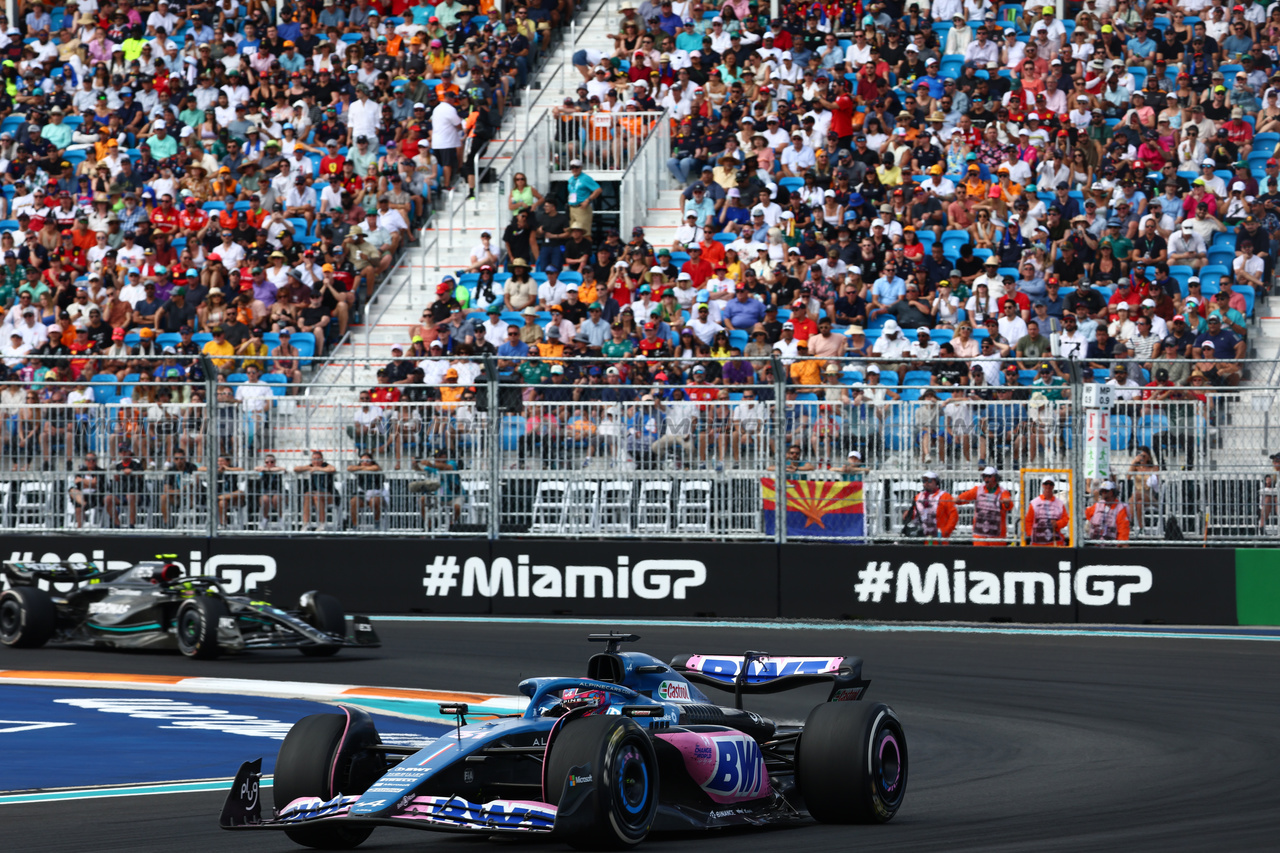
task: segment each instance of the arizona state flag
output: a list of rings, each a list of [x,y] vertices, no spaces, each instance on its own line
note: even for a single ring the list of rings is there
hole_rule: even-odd
[[[864,538],[863,482],[859,481],[786,480],[786,533],[788,537],[857,540]],[[777,519],[776,481],[770,477],[762,480],[765,527],[767,535],[775,535]]]

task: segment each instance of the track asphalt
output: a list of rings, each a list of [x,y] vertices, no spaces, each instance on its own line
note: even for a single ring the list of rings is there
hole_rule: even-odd
[[[1132,851],[1275,850],[1280,846],[1276,806],[1280,775],[1280,650],[1275,643],[1224,640],[1062,636],[697,628],[641,627],[639,649],[667,659],[680,652],[736,653],[755,648],[778,654],[859,654],[865,659],[864,675],[873,681],[867,697],[892,704],[905,724],[912,762],[906,803],[893,823],[875,827],[806,827],[756,833],[655,836],[646,849],[724,853],[812,850],[991,851]],[[584,640],[586,626],[380,622],[383,649],[321,660],[266,653],[211,662],[193,662],[171,655],[54,650],[0,650],[0,665],[7,669],[86,671],[267,679],[512,693],[521,677],[582,673],[592,649]],[[27,851],[299,851],[282,833],[224,833],[216,827],[222,794],[199,793],[0,806],[7,846]],[[380,828],[360,850],[481,850],[464,837]],[[801,692],[749,701],[748,707],[781,719],[800,719],[820,696]],[[277,748],[278,741],[245,738],[224,748],[227,778],[246,760]],[[48,760],[74,762],[75,754],[60,754]]]

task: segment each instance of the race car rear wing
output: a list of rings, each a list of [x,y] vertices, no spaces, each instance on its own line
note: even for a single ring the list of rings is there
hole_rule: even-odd
[[[671,667],[691,682],[734,693],[737,707],[741,708],[741,696],[749,694],[771,694],[809,685],[831,683],[832,689],[827,701],[851,701],[860,699],[871,682],[861,678],[862,659],[854,656],[830,657],[779,657],[749,650],[740,656],[722,655],[681,655],[672,660]]]

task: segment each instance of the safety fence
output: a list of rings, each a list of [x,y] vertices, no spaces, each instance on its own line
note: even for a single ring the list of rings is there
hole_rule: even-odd
[[[685,360],[554,359],[421,359],[422,382],[357,388],[367,362],[333,360],[330,387],[292,387],[276,373],[257,379],[208,367],[204,380],[121,381],[118,372],[62,383],[53,379],[3,386],[0,462],[0,523],[25,530],[103,529],[275,532],[363,530],[373,533],[429,532],[440,536],[548,536],[875,541],[912,541],[908,516],[925,470],[937,472],[942,489],[955,496],[979,486],[986,465],[999,469],[1013,505],[996,540],[1023,542],[1025,509],[1048,475],[1071,513],[1065,541],[1087,542],[1091,532],[1084,514],[1104,476],[1113,478],[1128,509],[1132,539],[1154,542],[1258,542],[1280,537],[1277,491],[1280,465],[1269,458],[1280,442],[1276,387],[1239,386],[1132,389],[1136,399],[1115,402],[1104,425],[1082,406],[1082,385],[938,386],[926,371],[873,371],[865,360],[825,359],[815,385],[795,381],[806,362],[761,361],[735,382],[732,371],[749,363],[728,358],[712,385]],[[973,537],[973,505],[960,504],[953,542]],[[1103,432],[1086,461],[1086,431]],[[90,493],[75,483],[87,467],[91,473]],[[792,487],[776,488],[780,469]]]

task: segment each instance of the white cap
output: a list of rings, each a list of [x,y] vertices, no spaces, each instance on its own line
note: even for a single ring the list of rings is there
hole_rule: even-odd
[[[794,330],[794,324],[789,321],[782,323],[782,329],[785,330],[789,329]]]
[[[1041,483],[1042,485],[1046,483],[1056,486],[1056,480],[1051,476],[1046,476],[1042,478]]]
[[[680,272],[677,277],[677,281],[688,281],[693,279],[690,274],[686,272]]]
[[[1184,232],[1192,232],[1193,228],[1192,223],[1187,221],[1182,222],[1181,230]]]
[[[848,454],[848,458],[853,458],[861,461],[863,458],[862,454],[856,450],[851,450]]]
[[[883,332],[887,334],[896,333],[900,331],[900,326],[893,318],[886,321],[883,327]]]
[[[1244,191],[1246,187],[1244,183],[1240,181],[1233,182],[1231,187],[1231,191]]]
[[[866,373],[870,374],[873,373],[878,375],[882,372],[878,365],[874,364],[870,364],[866,370]]]
[[[1014,213],[1015,214],[1010,214],[1008,218],[1008,222],[1012,223],[1019,222],[1020,218],[1018,214]]]
[[[1117,310],[1129,310],[1129,305],[1127,301],[1122,301],[1116,305]]]
[[[1099,487],[1100,490],[1108,491],[1112,491],[1116,490],[1116,485],[1114,481],[1109,479],[1102,482]]]
[[[161,129],[166,127],[166,123],[162,120],[158,120],[153,123],[153,129]]]
[[[1040,116],[1038,114],[1033,112],[1027,116],[1028,120],[1039,120]]]
[[[939,478],[936,472],[930,470],[923,472],[922,479],[927,480],[931,479],[934,480],[938,480]]]
[[[998,472],[996,468],[992,466],[986,466],[982,471],[982,476],[994,476],[998,474]]]
[[[581,160],[575,158],[569,162],[570,167],[578,166],[581,167],[583,164]]]
[[[1209,166],[1211,167],[1216,166],[1216,161],[1211,158],[1205,158],[1202,162],[1201,166]]]
[[[784,60],[792,59],[793,57],[791,51],[783,51],[781,54],[781,59]]]
[[[1148,298],[1141,302],[1142,307],[1155,307],[1156,305],[1155,300]]]
[[[712,23],[723,23],[723,17],[717,15],[712,18]]]

